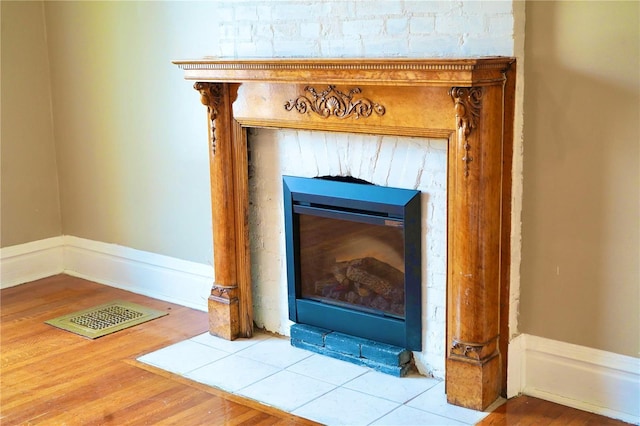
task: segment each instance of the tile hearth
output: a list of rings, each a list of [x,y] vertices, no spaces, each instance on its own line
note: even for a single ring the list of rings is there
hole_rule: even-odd
[[[489,412],[479,412],[447,404],[443,381],[415,374],[400,379],[371,369],[292,347],[288,338],[257,332],[252,339],[225,340],[205,333],[140,357],[139,361],[228,392],[249,398],[311,420],[330,425],[397,425],[401,424],[422,425],[472,425],[483,419]]]

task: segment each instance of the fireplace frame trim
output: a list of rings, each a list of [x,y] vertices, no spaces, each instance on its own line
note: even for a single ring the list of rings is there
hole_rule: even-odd
[[[440,138],[448,139],[447,163],[447,304],[446,387],[448,402],[479,410],[485,409],[506,391],[506,358],[509,335],[508,324],[511,212],[511,173],[515,87],[515,59],[506,57],[462,59],[212,59],[176,61],[187,80],[194,80],[202,102],[208,108],[215,280],[209,299],[210,333],[230,339],[251,336],[253,327],[248,222],[247,127],[285,128]],[[328,115],[285,108],[286,103],[305,95],[311,86],[316,93],[331,85],[353,96],[346,101],[356,104],[361,98],[384,107],[383,113],[352,115],[342,118],[333,113],[337,104],[334,99]]]

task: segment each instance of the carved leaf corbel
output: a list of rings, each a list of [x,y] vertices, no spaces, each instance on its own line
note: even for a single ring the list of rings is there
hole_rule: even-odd
[[[450,356],[461,358],[472,361],[481,361],[490,357],[494,356],[497,350],[497,343],[498,337],[497,335],[487,341],[482,343],[474,342],[465,342],[457,339],[453,339],[450,349]]]
[[[218,83],[196,82],[194,85],[194,89],[200,92],[201,96],[201,103],[207,107],[208,115],[210,123],[209,129],[210,133],[211,146],[212,154],[215,155],[216,151],[216,139],[215,130],[216,120],[223,95],[222,84]]]
[[[238,292],[237,286],[227,286],[216,284],[214,283],[211,290],[211,296],[215,297],[219,299],[225,299],[230,301],[237,300],[238,296],[237,294]]]
[[[311,111],[323,118],[327,118],[333,116],[342,119],[350,117],[357,119],[361,117],[368,117],[374,112],[378,115],[382,116],[386,112],[385,107],[367,98],[361,97],[354,99],[354,95],[361,93],[361,89],[356,87],[350,90],[346,93],[340,91],[333,85],[329,85],[327,89],[321,92],[310,86],[305,87],[305,92],[309,92],[310,96],[301,95],[294,99],[289,100],[284,106],[287,111],[291,111],[295,108],[298,113],[303,114]]]
[[[483,349],[483,344],[473,344],[465,343],[454,340],[451,347],[451,355],[454,355],[475,360],[480,360],[481,353]]]
[[[469,163],[474,160],[470,153],[471,149],[469,142],[469,136],[473,130],[477,127],[480,115],[482,104],[482,87],[472,87],[468,88],[460,87],[454,87],[450,89],[450,95],[454,102],[454,107],[456,118],[456,124],[459,134],[459,140],[463,141],[463,146],[465,153],[462,159],[465,163],[465,177],[468,177],[470,168]]]

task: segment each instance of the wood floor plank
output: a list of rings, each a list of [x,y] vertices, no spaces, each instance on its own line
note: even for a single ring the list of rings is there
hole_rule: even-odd
[[[105,423],[122,424],[130,424],[134,420],[121,413],[122,409],[143,402],[140,422],[149,424],[150,417],[155,417],[158,422],[162,422],[167,414],[165,408],[164,412],[158,413],[148,409],[149,404],[156,400],[158,394],[171,392],[171,395],[166,395],[164,401],[174,397],[178,390],[175,384],[157,380],[153,377],[148,377],[148,372],[141,373],[134,368],[128,369],[135,374],[115,385],[111,384],[106,386],[102,383],[97,384],[96,388],[80,399],[82,403],[72,408],[47,419],[52,424],[68,424],[72,421],[76,424],[101,424]],[[210,400],[206,394],[195,394],[190,393],[188,398],[183,400],[184,405],[177,407],[178,412],[194,405],[194,399],[198,404]],[[59,403],[69,406],[72,399],[78,400],[79,394],[75,393]],[[117,378],[125,378],[126,373],[120,372]]]
[[[546,401],[528,396],[521,396],[509,400],[486,417],[483,421],[479,422],[477,426],[536,426],[540,425],[549,426],[620,426],[627,425],[627,423]]]
[[[169,417],[177,411],[190,407],[197,404],[202,400],[208,400],[209,398],[204,392],[194,392],[191,388],[182,386],[176,383],[173,383],[166,389],[157,388],[154,394],[139,400],[127,406],[120,407],[109,415],[115,422],[126,422],[132,424],[145,422],[148,424],[156,424]],[[157,382],[167,382],[160,380],[148,382],[148,386],[155,386]]]

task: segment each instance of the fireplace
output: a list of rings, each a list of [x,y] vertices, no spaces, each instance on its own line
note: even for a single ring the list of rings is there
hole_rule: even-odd
[[[289,304],[289,318],[296,323],[305,324],[418,351],[422,348],[421,335],[421,286],[420,195],[419,191],[378,186],[345,178],[306,178],[285,176],[283,180]]]
[[[215,59],[175,61],[185,72],[185,78],[193,81],[208,112],[211,171],[211,186],[215,280],[209,298],[210,333],[230,339],[251,336],[253,331],[252,287],[249,250],[247,129],[257,127],[313,130],[447,139],[447,173],[446,386],[447,398],[450,403],[483,410],[506,390],[506,365],[509,336],[508,321],[510,260],[511,170],[515,85],[515,59],[502,57],[485,58],[451,59]]]

